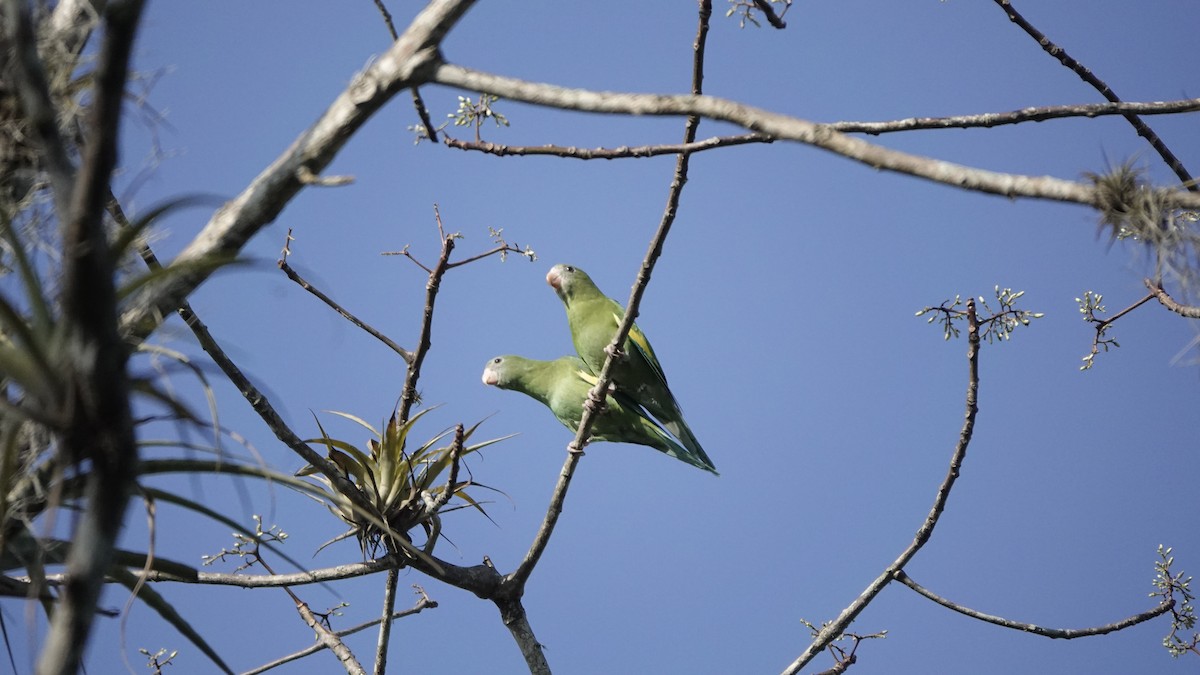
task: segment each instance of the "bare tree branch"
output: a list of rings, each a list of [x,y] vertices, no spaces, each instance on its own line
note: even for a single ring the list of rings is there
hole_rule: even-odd
[[[1087,68],[1068,54],[1065,49],[1051,41],[1023,17],[1012,5],[1011,0],[995,0],[1011,21],[1019,26],[1032,38],[1038,42],[1046,53],[1054,57],[1064,66],[1070,69],[1085,82],[1093,86],[1103,96],[1111,102],[1116,103],[1122,101],[1110,87]],[[1157,134],[1134,113],[1123,113],[1124,117],[1132,124],[1138,135],[1144,137],[1189,190],[1198,190],[1190,174]]]
[[[378,633],[375,656],[375,662],[373,670],[374,675],[383,675],[386,671],[388,654],[390,642],[392,620],[395,614],[394,609],[399,575],[397,569],[390,569],[385,577],[383,607],[383,613],[377,621],[380,628]]]
[[[152,570],[144,572],[135,572],[147,581],[156,582],[170,582],[209,585],[219,585],[246,588],[258,588],[292,586],[326,582],[369,575],[395,568],[402,563],[399,559],[387,558],[286,574],[250,575],[238,573],[198,573],[195,578],[181,576],[161,571]],[[49,574],[46,579],[52,583],[59,577]]]
[[[318,642],[306,648],[245,672],[241,675],[256,675],[318,652],[327,647],[322,643]],[[413,587],[417,589],[419,597],[417,603],[411,608],[393,613],[390,618],[393,620],[417,614],[426,609],[438,608],[438,603],[430,599],[418,585]],[[337,637],[342,638],[356,633],[371,627],[379,623],[381,619],[376,619],[334,633]]]
[[[407,363],[411,364],[413,360],[413,354],[373,327],[358,318],[320,290],[313,286],[296,272],[287,262],[287,258],[290,253],[291,230],[289,229],[287,237],[289,242],[285,245],[277,266],[293,281],[337,312],[357,327],[363,330],[397,353]]]
[[[297,610],[303,619],[306,625],[312,629],[322,647],[331,651],[342,665],[348,675],[365,675],[365,671],[354,655],[336,633],[330,630],[312,611],[308,604],[300,600],[293,595]]]
[[[307,130],[239,196],[216,213],[197,238],[178,257],[179,262],[235,252],[261,227],[272,220],[303,184],[297,177],[302,165],[315,174],[329,164],[348,138],[398,90],[432,82],[478,91],[486,91],[528,103],[592,112],[657,115],[694,115],[730,122],[767,136],[809,144],[875,167],[921,177],[957,187],[1012,197],[1019,196],[1096,205],[1096,191],[1092,186],[1054,178],[998,173],[891,150],[841,134],[833,128],[712,97],[606,93],[567,89],[488,74],[441,62],[436,45],[471,5],[473,0],[435,0],[421,12],[392,48],[360,74],[314,126]],[[143,292],[121,318],[123,329],[144,335],[158,324],[154,314],[173,310],[179,301],[207,277],[207,271],[197,271]],[[1182,208],[1200,208],[1200,197],[1171,193],[1171,204]]]
[[[1158,299],[1161,304],[1168,309],[1186,318],[1200,319],[1200,307],[1180,303],[1173,298],[1164,290],[1160,284],[1155,283],[1148,278],[1143,281],[1155,299]],[[1116,319],[1118,317],[1113,317],[1109,322]]]
[[[473,4],[475,0],[432,0],[417,16],[392,47],[357,76],[314,125],[303,132],[283,154],[259,174],[241,194],[218,210],[202,230],[173,262],[178,263],[234,254],[260,229],[272,221],[303,186],[299,177],[301,166],[317,175],[326,167],[358,128],[398,92],[427,80],[441,40]],[[142,292],[128,304],[130,308],[122,316],[122,330],[138,335],[146,335],[158,326],[159,316],[175,310],[182,299],[207,278],[209,270],[199,269],[193,272],[181,274]]]
[[[445,85],[489,93],[535,105],[598,113],[667,116],[697,115],[705,118],[732,123],[779,140],[795,141],[826,150],[872,167],[914,176],[963,189],[1011,197],[1023,197],[1075,203],[1095,207],[1100,202],[1094,186],[1047,176],[1032,176],[1002,173],[975,168],[886,148],[839,132],[833,127],[783,115],[725,99],[701,95],[669,95],[599,92],[530,82],[443,63],[435,67],[432,80]],[[1167,193],[1171,207],[1200,209],[1200,196],[1170,189]]]
[[[484,141],[465,141],[444,136],[443,143],[449,147],[469,151],[476,151],[497,156],[550,156],[585,160],[598,159],[644,158],[670,154],[693,153],[711,149],[754,143],[771,143],[775,140],[769,136],[761,134],[745,134],[737,136],[716,137],[685,144],[673,144],[638,146],[634,147],[622,146],[615,148],[581,148],[573,146],[546,145],[540,146],[510,146]]]
[[[1147,621],[1170,611],[1174,605],[1174,601],[1163,603],[1151,610],[1134,615],[1113,623],[1095,627],[1079,629],[1068,629],[1048,628],[1029,623],[1014,621],[983,613],[958,604],[937,595],[922,586],[909,577],[902,569],[895,573],[895,579],[927,598],[947,608],[976,619],[1004,627],[1031,633],[1054,639],[1070,639],[1100,635],[1118,631]]]
[[[552,675],[541,644],[537,640],[528,621],[527,614],[519,598],[495,601],[500,611],[502,621],[509,630],[525,659],[531,675]]]
[[[399,35],[397,31],[391,14],[387,9],[382,0],[373,0],[384,21],[389,33],[394,41],[399,40]]]
[[[314,450],[289,427],[262,391],[257,388],[221,347],[204,322],[196,315],[191,306],[186,300],[181,300],[176,310],[196,338],[200,345],[277,438],[305,461],[317,468],[328,478],[338,490],[359,508],[372,513],[372,506],[336,466],[322,454]],[[153,257],[147,246],[142,255],[145,260],[147,251]]]
[[[843,133],[861,132],[873,135],[905,131],[956,128],[988,128],[1021,123],[1080,117],[1094,118],[1103,116],[1136,114],[1145,115],[1176,114],[1200,111],[1200,98],[1167,101],[1141,102],[1118,102],[1031,107],[1006,112],[940,117],[925,117],[879,122],[832,122],[829,126]]]
[[[805,651],[782,672],[786,675],[795,675],[817,655],[823,651],[847,629],[853,621],[896,576],[929,539],[945,507],[952,489],[958,477],[972,437],[978,409],[978,392],[979,382],[978,359],[980,346],[979,325],[974,299],[967,300],[968,344],[968,382],[965,400],[964,422],[946,476],[938,489],[934,504],[911,544],[833,621],[824,627]]]
[[[1026,122],[1079,117],[1095,117],[1133,113],[1145,115],[1186,113],[1200,110],[1200,98],[1161,102],[1111,103],[1032,107],[1007,112],[941,117],[926,117],[874,122],[845,121],[828,123],[830,128],[843,133],[864,133],[872,135],[922,130],[957,128],[989,128]],[[733,136],[713,137],[687,144],[669,144],[608,148],[581,148],[574,146],[547,145],[539,146],[511,146],[485,141],[467,141],[445,137],[442,142],[449,147],[467,151],[476,151],[497,156],[550,156],[585,160],[604,159],[642,158],[685,152],[690,154],[713,149],[755,143],[771,143],[775,140],[771,135],[752,133]]]
[[[782,18],[782,14],[776,14],[770,3],[766,0],[752,0],[755,7],[762,12],[770,25],[775,28],[781,30],[786,28],[787,24]],[[784,11],[786,12],[787,8],[791,4],[789,2]]]
[[[432,320],[437,296],[442,278],[449,267],[449,258],[455,247],[455,235],[448,235],[444,232],[437,206],[435,205],[435,216],[437,223],[441,247],[438,261],[432,269],[419,265],[428,272],[428,280],[426,286],[426,300],[423,312],[423,318],[415,351],[409,364],[403,389],[398,414],[400,421],[408,421],[411,408],[417,397],[417,385],[424,359],[431,345]]]

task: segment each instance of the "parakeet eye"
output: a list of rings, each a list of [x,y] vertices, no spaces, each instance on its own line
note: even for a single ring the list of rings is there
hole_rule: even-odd
[[[565,271],[568,272],[573,273],[576,269],[572,266],[567,265],[569,266],[565,266]]]
[[[503,359],[501,357],[497,357],[493,360],[493,364],[499,364],[501,363]]]

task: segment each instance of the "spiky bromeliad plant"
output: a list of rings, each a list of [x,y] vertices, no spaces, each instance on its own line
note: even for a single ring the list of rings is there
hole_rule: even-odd
[[[323,445],[330,459],[373,508],[367,514],[309,464],[296,475],[309,476],[320,483],[326,505],[352,528],[349,533],[357,536],[365,554],[376,555],[381,545],[390,553],[410,556],[415,553],[409,532],[420,525],[427,535],[423,553],[431,553],[441,531],[439,513],[470,505],[488,517],[480,503],[466,491],[470,486],[492,489],[470,479],[458,480],[458,464],[464,456],[513,436],[505,436],[470,445],[466,444],[482,422],[477,423],[458,435],[457,429],[444,430],[411,452],[406,449],[409,434],[417,421],[434,408],[428,408],[402,422],[394,412],[381,433],[359,417],[330,410],[368,429],[375,437],[367,441],[367,454],[348,442],[330,437],[317,421],[322,436],[305,442]],[[443,484],[434,485],[447,470],[449,475]],[[454,432],[450,444],[437,445]],[[452,498],[461,499],[461,504],[447,506]]]

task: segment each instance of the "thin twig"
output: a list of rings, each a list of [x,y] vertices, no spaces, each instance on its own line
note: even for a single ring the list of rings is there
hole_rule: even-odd
[[[306,648],[245,672],[241,675],[257,675],[285,664],[315,653],[327,648],[323,643],[318,642]],[[412,608],[396,612],[391,615],[392,620],[403,618],[417,614],[426,609],[438,608],[438,603],[430,598],[420,587],[413,585],[420,597]],[[382,619],[376,619],[333,633],[340,639],[374,626],[379,623]]]
[[[465,141],[444,136],[443,143],[449,147],[467,151],[475,151],[498,156],[550,156],[585,160],[600,159],[645,158],[670,154],[693,153],[711,149],[755,143],[772,143],[775,139],[763,134],[745,134],[736,136],[715,137],[686,144],[647,145],[634,147],[623,146],[615,148],[581,148],[573,146],[546,145],[542,146],[510,146],[484,141]]]
[[[201,347],[243,396],[255,412],[277,438],[305,461],[315,467],[332,482],[336,489],[356,506],[369,514],[374,509],[365,497],[331,461],[308,445],[289,427],[264,394],[256,387],[227,354],[212,335],[207,326],[193,310],[188,302],[182,301],[176,311],[196,338]]]
[[[1146,284],[1152,288],[1150,293],[1109,318],[1101,320],[1094,318],[1092,311],[1085,315],[1085,319],[1093,325],[1095,333],[1089,355],[1084,357],[1085,366],[1090,366],[1090,362],[1100,353],[1101,347],[1107,352],[1110,344],[1117,346],[1115,339],[1105,337],[1106,330],[1118,320],[1156,297],[1154,289],[1149,279],[1146,279]]]
[[[434,126],[427,108],[417,86],[412,86],[411,92],[414,105],[423,127],[428,138],[434,143],[438,143],[438,129]]]
[[[434,127],[418,87],[414,86],[411,90],[414,106],[430,140],[438,143],[437,131]],[[382,0],[374,0],[376,6],[383,18],[389,33],[394,41],[399,40],[399,35],[395,27],[392,16],[385,6]]]
[[[795,675],[817,655],[823,651],[847,629],[851,623],[895,577],[930,538],[946,505],[951,491],[958,477],[971,440],[978,411],[978,397],[979,379],[978,360],[980,347],[979,324],[974,299],[967,300],[968,346],[968,382],[965,400],[964,422],[946,476],[938,489],[934,503],[924,522],[909,545],[836,619],[824,627],[805,651],[782,672],[786,675]]]
[[[413,404],[417,396],[417,386],[423,361],[431,346],[432,322],[436,300],[442,278],[448,268],[448,262],[455,245],[455,236],[445,234],[436,204],[434,210],[441,243],[441,252],[438,262],[432,270],[428,270],[429,275],[426,287],[426,299],[417,347],[409,363],[397,415],[402,424],[407,421]],[[394,611],[395,587],[398,582],[398,570],[389,571],[385,585],[385,603],[377,641],[376,662],[376,674],[381,675],[380,667],[386,663],[387,650],[390,637],[391,621],[390,616]]]
[[[401,356],[405,362],[411,364],[413,360],[413,354],[373,327],[359,319],[335,301],[298,274],[287,262],[287,258],[290,252],[290,243],[285,247],[277,264],[282,271],[292,280],[356,326],[374,337]],[[290,228],[287,235],[288,242],[292,241],[292,232]]]
[[[766,0],[752,0],[756,8],[763,13],[769,24],[773,27],[781,30],[786,28],[787,24],[782,18],[782,14],[776,14],[770,3]],[[790,2],[785,6],[784,13],[790,5]]]
[[[450,453],[451,460],[450,471],[447,482],[447,487],[434,501],[430,508],[431,512],[435,514],[448,503],[455,493],[460,467],[460,461],[464,446],[464,436],[465,430],[463,424],[460,423],[456,425]]]
[[[1143,280],[1154,298],[1158,299],[1161,304],[1168,309],[1186,318],[1200,319],[1200,306],[1187,305],[1180,303],[1173,298],[1164,290],[1160,284],[1155,284],[1151,279],[1147,278]]]
[[[374,0],[375,5],[381,14],[389,33],[391,36],[393,41],[397,41],[399,39],[399,35],[396,29],[392,16],[384,4],[382,0]]]
[[[922,586],[909,577],[903,570],[898,570],[894,578],[923,596],[947,608],[976,619],[1004,627],[1031,633],[1054,639],[1070,639],[1100,635],[1119,631],[1147,621],[1170,611],[1174,605],[1174,601],[1163,603],[1154,609],[1131,616],[1116,622],[1100,626],[1080,629],[1068,629],[1050,628],[1024,622],[1019,622],[983,613],[958,604],[937,595]]]
[[[458,261],[452,262],[447,265],[447,270],[455,268],[496,254],[515,253],[521,255],[532,256],[529,252],[520,248],[518,243],[510,244],[505,243],[487,251]]]
[[[325,622],[318,618],[305,601],[301,600],[288,586],[282,586],[283,590],[294,602],[297,610],[307,626],[314,631],[320,644],[331,651],[342,665],[348,675],[366,675],[365,671],[354,655],[346,646],[339,636],[328,627]],[[256,544],[254,558],[273,576],[274,572],[266,561],[258,554]]]
[[[1169,101],[1143,102],[1117,102],[1030,107],[1004,112],[938,117],[919,117],[877,122],[861,122],[855,121],[833,122],[827,126],[844,133],[864,133],[872,135],[919,130],[932,130],[952,128],[990,128],[1014,124],[1080,117],[1092,118],[1115,115],[1151,115],[1188,113],[1200,110],[1200,98],[1192,98]]]
[[[1094,87],[1106,100],[1116,103],[1122,101],[1110,87],[1087,68],[1068,54],[1062,47],[1054,43],[1024,18],[1012,5],[1011,0],[994,0],[1006,14],[1009,19],[1040,44],[1044,51],[1055,58],[1064,66],[1070,69],[1085,82]],[[1176,175],[1187,189],[1195,191],[1198,189],[1189,173],[1179,160],[1156,133],[1134,113],[1122,113],[1139,135],[1145,138]]]
[[[422,364],[431,345],[431,332],[434,308],[442,277],[449,267],[449,258],[455,246],[455,236],[444,234],[438,208],[435,204],[434,209],[441,242],[441,251],[437,264],[431,269],[420,264],[411,255],[407,256],[428,272],[429,277],[426,286],[426,298],[417,346],[409,365],[398,411],[398,419],[403,422],[408,420],[411,408],[416,398],[418,381]]]

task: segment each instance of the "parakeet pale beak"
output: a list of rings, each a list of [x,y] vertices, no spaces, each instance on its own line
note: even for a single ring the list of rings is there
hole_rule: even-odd
[[[557,266],[556,266],[547,273],[546,280],[548,284],[557,290],[561,290],[561,278]]]
[[[482,382],[486,385],[490,386],[495,385],[499,382],[499,374],[495,371],[489,368],[484,370],[482,377]]]

